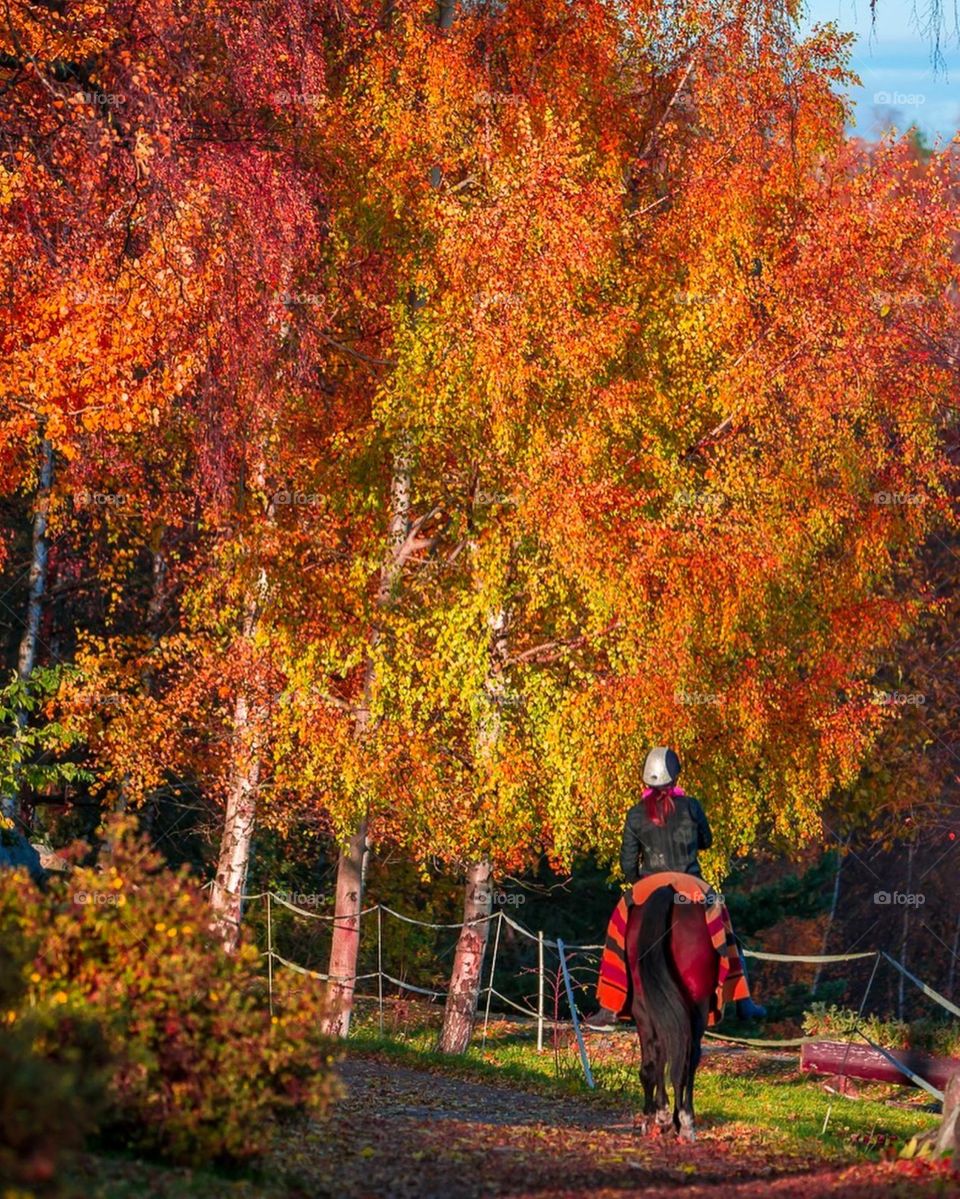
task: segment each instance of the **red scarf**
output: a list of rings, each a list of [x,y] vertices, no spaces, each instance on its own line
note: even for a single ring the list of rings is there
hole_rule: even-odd
[[[686,794],[682,788],[677,786],[657,788],[648,787],[644,789],[643,796],[647,815],[651,822],[661,827],[675,810],[674,800]]]

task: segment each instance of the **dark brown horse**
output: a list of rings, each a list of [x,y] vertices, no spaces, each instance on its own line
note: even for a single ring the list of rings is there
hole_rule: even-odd
[[[693,1100],[694,1077],[701,1054],[701,1043],[718,977],[719,959],[707,929],[705,904],[691,902],[668,884],[653,891],[642,905],[629,909],[625,945],[632,986],[632,1015],[637,1026],[642,1056],[640,1075],[644,1093],[642,1132],[675,1130],[683,1140],[695,1140]],[[674,1093],[673,1111],[669,1108],[665,1076],[668,1072]]]

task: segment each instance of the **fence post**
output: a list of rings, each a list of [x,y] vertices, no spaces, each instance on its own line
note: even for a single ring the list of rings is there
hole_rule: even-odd
[[[268,988],[269,1010],[272,1019],[273,1016],[273,950],[271,893],[268,889],[266,896],[267,933],[268,949],[267,953],[268,961]]]
[[[482,1047],[484,1049],[487,1036],[487,1029],[489,1018],[494,976],[501,930],[503,921],[503,913],[502,908],[498,913],[497,927],[491,964],[491,969],[488,983],[482,1042]]]
[[[537,1031],[537,1053],[543,1053],[544,1012],[545,989],[544,970],[544,937],[543,930],[538,930],[538,986]]]
[[[579,1023],[579,1019],[573,993],[572,985],[567,966],[565,949],[562,941],[558,936],[557,945],[573,1026],[577,1041],[582,1065],[588,1086],[593,1089],[595,1084],[590,1067],[585,1045]]]
[[[377,908],[377,950],[379,1017],[379,1029],[381,1038],[384,1034],[383,978],[382,963],[382,908],[378,903]]]

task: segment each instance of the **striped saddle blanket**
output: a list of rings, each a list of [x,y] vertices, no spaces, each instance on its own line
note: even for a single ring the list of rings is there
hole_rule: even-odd
[[[711,1002],[708,1024],[712,1026],[721,1020],[725,1003],[749,997],[749,988],[743,970],[726,906],[718,902],[706,903],[709,885],[695,876],[670,871],[647,876],[638,881],[620,900],[610,920],[601,960],[597,997],[600,1006],[620,1015],[628,1011],[631,986],[625,951],[625,938],[629,908],[643,903],[654,890],[668,884],[692,903],[703,904],[708,929],[719,959],[717,988]]]

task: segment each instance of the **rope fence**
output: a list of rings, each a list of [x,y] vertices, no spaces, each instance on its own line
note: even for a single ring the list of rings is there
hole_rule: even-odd
[[[445,990],[419,986],[391,974],[383,967],[384,915],[407,924],[433,930],[461,930],[466,923],[430,922],[408,915],[383,904],[372,904],[353,916],[328,915],[303,908],[271,890],[243,896],[244,900],[265,900],[267,948],[262,955],[267,959],[269,1000],[273,1011],[273,982],[275,965],[323,982],[360,983],[377,979],[376,995],[355,993],[356,998],[377,1000],[381,1033],[384,1027],[385,984],[433,1000],[446,999]],[[593,970],[603,946],[599,944],[568,944],[528,929],[501,910],[468,922],[472,925],[495,924],[488,980],[479,990],[479,1003],[483,1008],[482,1045],[486,1043],[493,1000],[537,1022],[537,1051],[543,1050],[545,1028],[564,1026],[569,1022],[546,1017],[547,977],[545,950],[552,950],[558,957],[555,996],[564,991],[587,1085],[594,1085],[580,1023],[569,960],[574,953],[585,957]],[[356,976],[332,976],[291,961],[275,949],[274,904],[300,917],[324,922],[331,927],[344,923],[355,924],[359,935],[362,919],[376,913],[376,969]],[[920,979],[884,950],[869,950],[845,954],[783,954],[743,948],[743,956],[760,961],[817,965],[872,960],[873,965],[847,1045],[848,1053],[855,1036],[866,1042],[913,1082],[942,1102],[944,1093],[921,1077],[880,1046],[875,1044],[860,1027],[879,965],[885,961],[949,1014],[960,1019],[960,1008]],[[536,1006],[528,1006],[509,997],[494,985],[504,926],[537,946]],[[706,1032],[705,1037],[730,1044],[779,1050],[794,1049],[820,1038],[808,1037],[763,1040]]]
[[[384,970],[384,915],[414,927],[434,929],[464,929],[466,923],[424,921],[382,904],[373,904],[350,916],[332,916],[303,908],[271,890],[242,895],[245,900],[266,900],[266,949],[268,994],[273,1012],[273,963],[320,982],[355,983],[376,979],[376,995],[355,993],[355,999],[375,999],[379,1006],[381,1035],[384,1030],[384,1009],[390,998],[384,994],[384,984],[433,1000],[446,998],[447,992],[398,979]],[[468,922],[473,926],[497,922],[487,986],[479,988],[478,1003],[483,1002],[483,1044],[487,1043],[491,1001],[495,1000],[537,1023],[537,1052],[542,1054],[544,1029],[567,1025],[564,1020],[547,1018],[547,994],[544,950],[554,950],[558,958],[556,993],[560,993],[561,977],[587,1086],[595,1086],[585,1044],[568,960],[571,953],[581,953],[592,965],[597,962],[604,945],[566,945],[561,938],[551,939],[540,930],[535,934],[501,910]],[[353,976],[332,976],[284,958],[274,947],[273,904],[299,915],[335,927],[341,923],[356,923],[358,936],[362,917],[376,913],[376,970]],[[856,953],[769,953],[742,947],[743,956],[762,962],[801,963],[805,965],[874,961],[846,1047],[848,1055],[855,1036],[869,1045],[909,1080],[943,1103],[943,1092],[872,1040],[861,1027],[867,1001],[881,962],[886,962],[945,1011],[960,1019],[960,1007],[919,978],[884,950],[863,950]],[[537,945],[537,1007],[524,1006],[494,987],[502,931],[505,926]],[[758,1037],[738,1037],[707,1031],[704,1037],[739,1046],[780,1050],[797,1048],[821,1039],[816,1037],[786,1037],[768,1041]]]

